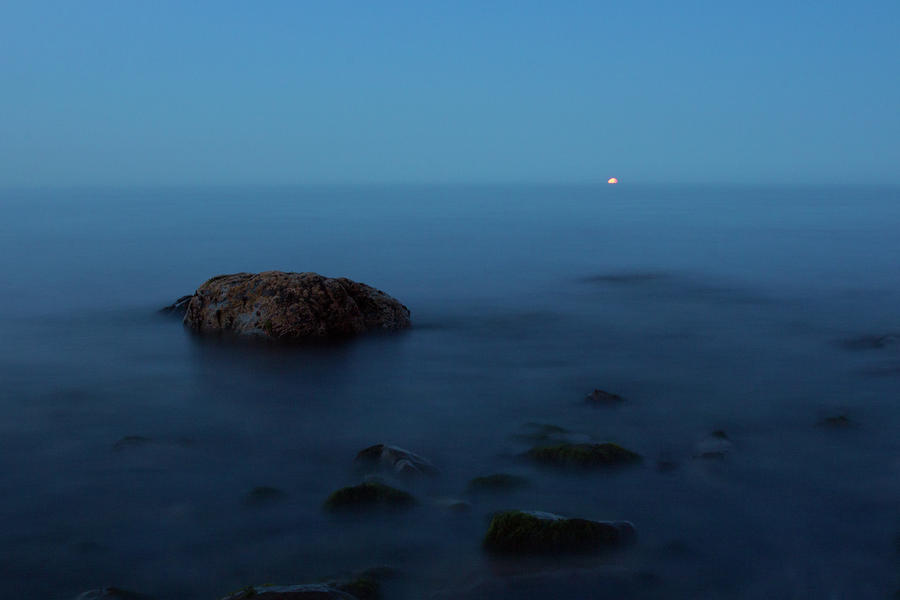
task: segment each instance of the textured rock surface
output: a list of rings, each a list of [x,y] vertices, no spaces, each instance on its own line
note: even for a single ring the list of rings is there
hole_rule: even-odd
[[[529,554],[591,552],[630,541],[634,536],[634,526],[627,522],[601,522],[575,518],[571,519],[550,513],[534,511],[504,511],[493,516],[483,543],[485,549],[492,552],[510,554]]]
[[[367,448],[359,452],[354,460],[357,465],[365,468],[381,470],[396,475],[407,476],[424,475],[436,475],[439,471],[432,463],[423,457],[398,447],[383,444],[379,444]]]
[[[241,273],[214,277],[200,286],[187,304],[183,323],[198,333],[225,332],[283,340],[309,340],[347,337],[374,330],[399,330],[410,326],[409,310],[392,297],[370,286],[344,278],[330,278],[314,273],[292,273],[270,271],[257,274]]]

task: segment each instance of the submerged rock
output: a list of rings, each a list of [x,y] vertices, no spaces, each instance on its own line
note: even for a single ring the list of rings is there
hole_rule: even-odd
[[[406,476],[425,475],[435,475],[440,472],[432,463],[423,457],[398,447],[382,444],[378,444],[369,447],[359,452],[354,461],[358,466],[386,471],[396,475]]]
[[[596,389],[585,397],[586,402],[592,405],[602,406],[603,405],[611,405],[620,403],[624,401],[624,398],[619,395],[598,389]]]
[[[439,508],[451,513],[466,513],[472,510],[472,506],[469,502],[455,498],[451,498],[438,498],[434,500],[434,504]]]
[[[178,316],[183,316],[187,309],[189,303],[193,296],[194,295],[185,295],[176,300],[174,303],[159,310],[162,313]]]
[[[521,511],[515,510],[494,514],[483,542],[484,548],[491,552],[507,554],[547,554],[592,552],[623,544],[633,539],[635,534],[634,526],[628,522],[602,522],[576,518],[567,518],[550,513],[535,511]]]
[[[526,424],[522,427],[523,431],[512,436],[513,440],[535,444],[540,443],[544,444],[577,443],[587,442],[591,439],[589,435],[570,431],[560,426],[549,424],[531,422]]]
[[[605,442],[603,443],[590,443],[545,445],[537,446],[528,451],[525,456],[533,461],[544,465],[562,467],[596,468],[620,466],[634,463],[641,460],[641,456],[614,443]]]
[[[694,458],[705,459],[724,459],[733,450],[733,445],[725,432],[721,430],[716,430],[696,445],[694,454]]]
[[[374,509],[391,510],[403,510],[411,508],[417,504],[415,498],[409,493],[389,486],[379,482],[370,481],[354,486],[342,488],[332,493],[323,505],[326,510],[348,512]]]
[[[374,330],[399,330],[410,326],[409,310],[392,297],[370,286],[344,278],[330,278],[311,272],[297,273],[270,271],[256,274],[242,273],[213,277],[198,288],[188,301],[183,322],[197,333],[229,332],[241,335],[293,341],[337,338],[347,337]]]
[[[120,439],[113,445],[113,449],[117,451],[128,450],[126,449],[145,446],[154,442],[152,439],[141,435],[128,435]]]
[[[149,596],[113,587],[106,587],[85,592],[79,595],[75,600],[151,600],[153,599]]]
[[[894,345],[900,345],[900,334],[894,333],[889,334],[875,335],[869,335],[843,340],[840,344],[848,349],[855,350],[880,349]]]
[[[351,576],[327,581],[323,583],[288,585],[264,585],[250,586],[223,599],[224,600],[247,600],[251,599],[270,600],[376,600],[381,597],[381,589],[383,581],[397,577],[397,571],[389,567],[376,567]]]
[[[489,475],[473,478],[469,483],[466,490],[469,494],[486,493],[497,493],[517,490],[528,486],[529,482],[526,478],[519,476],[503,473],[497,473]]]
[[[821,426],[834,429],[840,429],[852,427],[855,423],[846,415],[841,414],[839,415],[834,415],[823,418],[818,424]]]
[[[225,597],[223,600],[347,600],[369,600],[364,597],[358,597],[328,584],[302,584],[285,586],[273,585],[250,586],[240,591]]]

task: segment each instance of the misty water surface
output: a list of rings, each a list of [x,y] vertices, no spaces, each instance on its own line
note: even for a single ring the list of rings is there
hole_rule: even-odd
[[[0,230],[0,588],[4,597],[68,599],[89,588],[115,584],[165,599],[212,600],[254,582],[301,583],[382,564],[402,571],[388,597],[424,598],[523,573],[578,568],[583,575],[552,584],[561,597],[606,598],[590,575],[612,567],[642,574],[636,598],[884,598],[900,586],[900,556],[893,540],[900,530],[900,344],[845,344],[846,340],[900,332],[900,191],[873,187],[641,187],[398,187],[171,189],[2,192]],[[412,309],[413,330],[312,349],[198,339],[157,310],[218,273],[270,270],[312,271],[359,280],[389,292]],[[497,561],[479,549],[488,513],[499,508],[529,508],[594,519],[628,519],[638,528],[638,543],[622,552],[562,561]],[[358,450],[384,441],[424,454],[442,469],[441,477],[408,487],[423,503],[408,515],[346,519],[324,515],[321,503],[335,488],[360,481],[351,461]],[[516,459],[529,423],[546,423],[627,446],[646,457],[640,466],[610,473],[561,474],[537,470]],[[470,478],[500,471],[526,476],[532,485],[507,495],[471,498],[463,493]],[[696,446],[714,430],[725,430],[734,447],[724,460],[696,460]],[[285,491],[283,501],[257,508],[243,503],[248,490],[263,484]],[[625,396],[622,406],[593,408],[582,400],[595,387]],[[473,503],[469,513],[448,513],[431,503],[436,498],[465,498]],[[818,423],[845,414],[854,426],[835,430]],[[548,597],[539,580],[515,597]]]

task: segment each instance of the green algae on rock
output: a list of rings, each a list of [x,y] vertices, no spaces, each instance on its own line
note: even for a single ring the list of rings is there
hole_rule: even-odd
[[[504,554],[554,554],[594,552],[626,543],[634,537],[634,526],[627,522],[603,522],[577,518],[567,518],[546,512],[513,510],[498,513],[493,516],[483,542],[483,546],[488,552]]]
[[[410,326],[409,310],[394,298],[370,286],[344,278],[330,278],[311,272],[298,273],[270,271],[256,274],[240,273],[213,277],[198,288],[187,303],[183,323],[198,333],[229,333],[288,341],[315,340],[343,338],[375,330],[399,330]]]
[[[373,509],[396,510],[402,510],[410,508],[417,504],[415,498],[409,493],[378,482],[371,481],[354,486],[342,488],[332,493],[325,502],[324,506],[325,510],[348,512]]]
[[[617,444],[609,442],[602,443],[589,443],[542,445],[537,446],[524,453],[526,457],[537,463],[550,466],[563,467],[596,468],[620,466],[634,463],[641,460],[641,456]]]

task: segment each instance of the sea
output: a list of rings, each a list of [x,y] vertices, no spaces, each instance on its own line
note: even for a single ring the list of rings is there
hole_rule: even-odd
[[[314,583],[384,566],[383,599],[456,598],[798,598],[861,599],[893,597],[900,579],[900,188],[875,186],[655,185],[624,182],[614,185],[384,185],[6,189],[0,196],[0,598],[69,600],[88,590],[114,585],[160,600],[217,600],[249,585]],[[270,270],[307,271],[362,281],[394,296],[411,310],[412,329],[323,345],[287,345],[197,336],[161,309],[217,274]],[[631,521],[638,535],[631,545],[590,555],[513,557],[487,554],[481,544],[492,514],[503,509],[537,510],[586,519]],[[441,471],[436,477],[389,482],[414,494],[418,506],[402,513],[330,514],[322,505],[332,491],[365,479],[353,462],[358,451],[383,442],[424,456]],[[576,440],[615,442],[643,456],[641,463],[618,469],[548,471],[522,459],[537,431],[554,430]],[[521,475],[529,485],[490,495],[468,493],[470,479],[495,473]],[[622,396],[618,403],[592,404],[584,398],[596,388]],[[280,491],[258,503],[251,491],[260,486]]]

